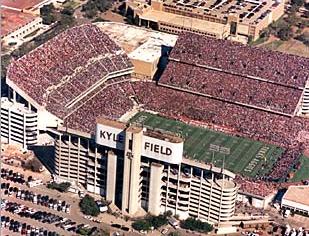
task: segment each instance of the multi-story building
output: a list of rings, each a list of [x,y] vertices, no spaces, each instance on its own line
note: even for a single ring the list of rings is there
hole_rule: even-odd
[[[10,143],[17,143],[21,144],[25,149],[29,145],[33,145],[37,143],[38,133],[38,118],[37,113],[27,108],[24,104],[13,101],[5,97],[1,97],[1,140]]]
[[[25,38],[41,29],[42,25],[42,19],[41,17],[30,12],[26,12],[18,10],[14,8],[8,8],[2,5],[2,14],[3,18],[1,26],[2,27],[1,36],[1,41],[5,44],[19,44],[23,42]]]
[[[59,179],[75,181],[86,186],[88,191],[105,196],[107,200],[113,202],[130,215],[134,215],[142,210],[157,215],[169,210],[183,218],[191,216],[207,221],[216,223],[227,221],[233,216],[238,186],[233,182],[234,174],[226,170],[188,159],[183,157],[183,139],[177,135],[158,130],[147,129],[134,124],[125,123],[100,118],[98,121],[95,140],[90,137],[72,130],[62,130],[56,141],[55,174]]]
[[[263,1],[240,0],[224,1],[217,1],[213,0],[209,1],[200,0],[196,1],[190,0],[157,0],[153,1],[149,4],[144,1],[134,0],[128,0],[126,3],[126,14],[132,16],[136,23],[140,26],[151,27],[165,32],[177,34],[184,31],[188,31],[222,39],[228,38],[235,41],[239,41],[245,43],[249,40],[256,40],[259,36],[262,30],[274,21],[280,18],[284,13],[284,2],[271,0]]]

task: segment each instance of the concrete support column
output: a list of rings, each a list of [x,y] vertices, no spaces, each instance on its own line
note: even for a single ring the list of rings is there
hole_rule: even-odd
[[[204,174],[202,170],[201,172],[200,179],[199,194],[198,208],[197,215],[198,219],[200,216],[200,209],[202,194],[202,188],[203,184],[202,186],[203,178],[203,174]]]
[[[59,138],[59,148],[58,163],[58,176],[61,176],[61,161],[62,157],[61,159],[62,155],[62,136],[60,133]]]
[[[133,215],[141,208],[139,192],[140,188],[140,169],[141,161],[142,139],[143,134],[141,128],[130,127],[126,130],[125,141],[125,149],[124,164],[123,185],[122,208],[122,210],[127,211],[131,215]]]
[[[69,138],[68,141],[68,179],[71,180],[70,173],[71,173],[70,170],[70,166],[71,152],[71,136],[69,133],[68,138]]]
[[[96,194],[97,190],[96,192],[97,186],[97,181],[98,169],[97,171],[98,167],[98,150],[96,145],[95,148],[95,152],[94,167],[94,184],[92,185],[94,185],[93,189],[94,188],[93,190]],[[100,188],[99,186],[99,191],[98,191],[100,194]]]
[[[17,91],[13,90],[13,101],[16,102],[16,92]]]
[[[214,174],[215,173],[211,172],[211,185],[209,197],[209,203],[208,212],[208,216],[207,220],[209,221],[210,220],[211,212],[210,214],[212,203],[212,197],[213,193],[212,195],[213,190],[214,180]]]
[[[115,201],[115,195],[116,183],[117,165],[117,157],[111,150],[109,153],[108,151],[107,162],[107,178],[106,195],[106,199],[107,201],[111,201],[113,204]]]
[[[151,165],[150,172],[150,178],[149,193],[149,197],[148,212],[151,214],[155,215],[159,215],[160,214],[161,204],[161,182],[163,171],[164,166],[160,164],[156,163],[152,163]]]
[[[77,182],[80,183],[79,177],[80,175],[80,151],[81,147],[80,142],[80,137],[78,137],[78,154],[77,152],[78,157],[77,168],[77,174],[78,172],[77,177]]]
[[[9,107],[8,112],[8,142],[10,145],[11,141],[11,110]]]
[[[26,149],[27,149],[27,143],[26,136],[27,138],[26,129],[26,114],[23,114],[23,148]]]

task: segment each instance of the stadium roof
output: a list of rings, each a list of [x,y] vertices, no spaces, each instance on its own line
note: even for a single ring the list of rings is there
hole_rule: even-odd
[[[10,8],[14,8],[20,10],[29,10],[37,6],[38,5],[42,4],[42,3],[47,1],[45,0],[2,0],[1,3],[2,6],[5,6]]]
[[[289,186],[287,192],[284,194],[283,199],[283,200],[287,200],[301,204],[309,206],[309,186],[305,185],[307,186]]]
[[[148,62],[152,62],[156,60],[161,57],[162,51],[162,46],[171,47],[175,45],[178,36],[166,33],[151,30],[130,25],[120,23],[112,22],[100,22],[96,24],[97,26],[124,49],[128,55],[130,59],[135,59]]]
[[[279,4],[279,2],[274,0],[254,1],[246,0],[242,1],[232,0],[228,1],[216,0],[163,0],[163,6],[168,9],[175,9],[180,11],[189,12],[193,14],[198,14],[203,16],[207,16],[214,17],[223,21],[227,21],[228,16],[232,14],[240,17],[240,22],[249,23],[253,24],[259,22],[264,19],[267,15],[271,14],[272,10],[276,8]],[[136,1],[136,5],[138,5],[141,11],[148,5],[140,3],[140,1]],[[151,12],[151,14],[156,11],[146,11],[146,15],[147,13]],[[155,19],[159,19],[162,17],[158,15]]]
[[[76,105],[83,101],[84,98],[98,89],[103,82],[116,77],[130,74],[133,70],[133,66],[124,51],[119,47],[105,34],[98,27],[88,24],[86,25],[78,26],[65,31],[29,53],[10,64],[7,74],[7,83],[19,93],[27,99],[38,109],[45,108],[53,114],[62,119],[74,109]]]
[[[141,15],[142,19],[147,20],[153,22],[160,22],[163,18],[165,23],[166,22],[173,25],[180,25],[185,28],[194,29],[198,29],[202,31],[210,33],[210,32],[214,34],[214,36],[222,36],[222,34],[224,34],[225,29],[225,25],[224,24],[220,24],[215,22],[207,21],[200,19],[193,18],[162,11],[159,11],[151,9],[152,10],[147,11]]]
[[[1,7],[1,38],[22,27],[26,25],[35,19],[36,17],[31,14],[12,9]]]
[[[260,48],[247,46],[228,40],[221,40],[186,32],[180,35],[174,48],[171,53],[170,58],[172,60],[193,64],[225,72],[230,74],[234,74],[253,79],[263,80],[282,85],[299,88],[304,88],[309,77],[309,58],[306,58]]]

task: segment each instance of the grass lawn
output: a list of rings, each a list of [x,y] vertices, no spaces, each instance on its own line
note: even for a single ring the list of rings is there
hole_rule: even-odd
[[[182,122],[165,118],[160,116],[145,112],[140,112],[131,119],[131,122],[135,122],[150,127],[164,130],[179,134],[185,139],[184,146],[184,155],[185,155],[192,159],[196,159],[208,163],[212,162],[216,166],[221,167],[225,157],[225,167],[235,173],[240,173],[246,176],[252,177],[261,175],[268,172],[276,161],[283,151],[283,149],[276,146],[239,137],[230,136],[221,132],[219,132],[204,128],[188,125]],[[225,155],[218,153],[214,153],[209,150],[210,144],[214,144],[230,148],[230,155]]]
[[[270,42],[263,45],[261,46],[272,50],[276,50],[285,42],[281,40],[276,40],[271,42]]]
[[[309,157],[307,157],[303,155],[300,159],[301,163],[301,168],[298,170],[296,172],[294,176],[290,181],[292,182],[296,182],[304,180],[309,179]]]
[[[74,9],[76,8],[81,4],[80,1],[76,0],[78,1],[74,0],[70,0],[66,2],[63,4],[63,7],[70,7]]]

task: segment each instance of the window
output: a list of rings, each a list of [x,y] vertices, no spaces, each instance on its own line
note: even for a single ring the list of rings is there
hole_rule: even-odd
[[[231,22],[230,30],[230,34],[235,35],[236,35],[237,31],[237,22]]]

